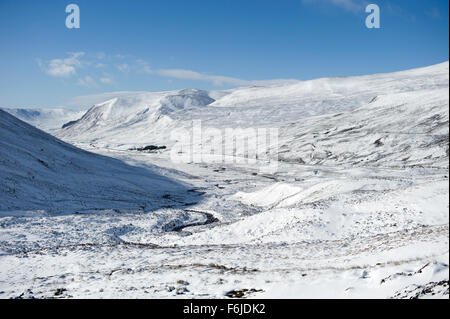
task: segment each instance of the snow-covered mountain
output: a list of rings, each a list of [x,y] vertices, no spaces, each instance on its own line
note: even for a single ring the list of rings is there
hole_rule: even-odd
[[[0,298],[72,297],[197,298],[448,298],[449,290],[449,109],[449,63],[395,73],[353,77],[281,82],[221,91],[189,90],[124,94],[95,105],[77,121],[54,133],[57,137],[98,155],[71,146],[0,111],[0,259]],[[173,162],[169,154],[174,143],[169,137],[174,129],[191,129],[192,120],[201,120],[203,128],[278,128],[278,145],[272,144],[266,152],[278,166],[273,172],[262,172],[253,163],[213,162]],[[207,150],[221,143],[220,139],[205,139],[200,142]],[[140,146],[156,147],[154,152],[138,151]]]
[[[170,144],[169,138],[171,130],[178,127],[189,127],[192,120],[201,120],[203,126],[217,128],[240,127],[282,126],[286,123],[316,116],[352,111],[367,105],[378,97],[409,92],[444,89],[448,88],[448,79],[449,63],[445,62],[434,66],[393,73],[354,77],[328,78],[306,81],[279,83],[266,86],[245,87],[231,90],[206,92],[197,90],[139,93],[121,96],[94,106],[77,123],[55,133],[58,137],[74,142],[98,142],[110,145],[160,144]],[[390,103],[384,98],[385,103]],[[439,96],[443,95],[436,91]]]
[[[47,132],[51,132],[62,128],[63,125],[69,122],[77,120],[83,116],[86,111],[75,111],[67,109],[61,108],[52,109],[36,108],[4,108],[3,110],[28,123],[34,126]]]
[[[0,109],[0,215],[8,215],[13,211],[31,211],[42,210],[46,212],[71,213],[91,210],[124,209],[140,209],[144,211],[160,207],[164,201],[168,205],[171,200],[163,200],[163,196],[169,193],[176,197],[188,194],[183,185],[145,169],[128,165],[121,161],[84,151],[59,140],[52,136],[37,129],[5,112]]]
[[[172,114],[179,112],[185,113],[194,108],[204,107],[214,101],[206,91],[188,89],[179,91],[154,92],[129,94],[118,97],[93,106],[82,118],[57,133],[57,136],[72,140],[81,141],[86,140],[95,141],[99,140],[112,141],[121,141],[128,138],[131,143],[138,142],[144,143],[153,141],[159,137],[166,136],[170,133],[169,129],[175,127]]]

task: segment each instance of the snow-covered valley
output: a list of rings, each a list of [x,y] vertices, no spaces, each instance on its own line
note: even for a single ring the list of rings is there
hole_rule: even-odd
[[[283,82],[221,91],[188,90],[126,94],[95,105],[77,120],[49,135],[0,110],[0,298],[239,298],[448,298],[449,262],[449,63],[395,73],[352,77]],[[267,155],[276,168],[266,172],[252,162],[172,161],[175,142],[171,135],[174,130],[191,130],[193,121],[201,121],[202,127],[222,131],[241,128],[277,128],[279,141],[256,155]],[[218,140],[202,139],[202,149],[211,149]],[[192,140],[189,146],[195,148],[198,141]]]

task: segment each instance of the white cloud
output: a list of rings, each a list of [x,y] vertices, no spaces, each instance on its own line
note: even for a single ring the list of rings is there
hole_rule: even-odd
[[[269,85],[275,85],[298,82],[298,80],[290,79],[259,80],[254,81],[250,81],[232,77],[213,75],[211,75],[194,71],[182,69],[164,69],[152,70],[148,68],[140,70],[149,74],[153,74],[165,77],[176,79],[195,80],[209,82],[216,86],[230,85],[233,86],[241,86],[262,85],[260,86]]]
[[[353,12],[354,13],[363,12],[363,10],[368,2],[367,1],[355,0],[302,0],[303,5],[304,4],[327,4],[336,6],[342,8],[347,11]]]
[[[146,61],[142,60],[137,60],[139,70],[137,71],[149,74],[153,74],[165,77],[177,79],[193,80],[197,80],[201,81],[210,82],[217,86],[226,85],[247,85],[252,82],[236,78],[224,76],[211,75],[190,70],[182,69],[159,69],[155,70],[151,69]]]
[[[150,67],[148,62],[144,60],[140,59],[139,59],[136,61],[138,65],[138,72],[146,73],[150,74],[153,73],[153,72]]]
[[[204,81],[213,83],[215,85],[219,86],[228,84],[231,85],[246,85],[251,82],[244,80],[236,78],[224,76],[210,75],[189,70],[179,69],[160,69],[153,72],[156,74],[167,77],[179,79],[196,80]]]
[[[112,84],[114,82],[112,78],[110,77],[102,77],[101,79],[100,77],[100,82],[104,84]]]
[[[76,69],[82,65],[80,59],[84,54],[84,52],[76,52],[74,53],[70,53],[68,58],[60,59],[53,59],[45,63],[38,60],[40,67],[49,75],[57,77],[68,77],[76,74]]]
[[[86,76],[82,78],[80,78],[78,79],[77,84],[81,86],[90,87],[92,87],[96,85],[96,84],[95,80],[91,77],[90,76]]]
[[[123,64],[116,65],[116,67],[120,72],[127,73],[129,72],[131,68],[130,67],[127,63],[123,63]]]
[[[364,7],[364,1],[346,0],[331,0],[332,4],[344,8],[345,10],[355,12],[362,11]]]
[[[115,83],[114,76],[118,71],[126,74],[137,73],[142,73],[164,77],[170,80],[174,79],[202,81],[211,83],[216,86],[222,86],[226,85],[233,86],[265,85],[271,83],[275,83],[279,81],[250,81],[228,76],[216,75],[209,74],[186,69],[155,69],[151,68],[148,62],[141,59],[137,59],[133,61],[116,61],[125,57],[122,55],[111,56],[99,54],[93,56],[93,60],[88,60],[89,55],[81,61],[81,58],[85,55],[84,52],[69,53],[69,57],[62,59],[54,59],[44,63],[38,60],[39,65],[47,74],[57,77],[69,77],[77,75],[75,84],[86,87],[97,87],[102,84],[111,84]],[[79,68],[83,68],[84,73],[78,71]],[[109,64],[110,60],[113,63]],[[287,80],[280,80],[284,82]]]

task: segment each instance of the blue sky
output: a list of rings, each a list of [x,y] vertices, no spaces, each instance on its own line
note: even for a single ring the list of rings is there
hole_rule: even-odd
[[[297,79],[304,80],[327,76],[343,76],[396,71],[429,65],[447,61],[449,52],[449,0],[369,0],[270,0],[164,0],[72,0],[66,1],[0,0],[0,107],[51,107],[56,106],[89,107],[90,99],[80,99],[79,96],[95,96],[104,92],[170,90],[183,88],[224,89],[248,84],[252,81],[278,79]],[[378,4],[381,10],[381,29],[367,29],[364,22],[366,18],[365,7],[368,3]],[[81,29],[68,29],[65,25],[66,16],[65,9],[72,2],[80,7]]]

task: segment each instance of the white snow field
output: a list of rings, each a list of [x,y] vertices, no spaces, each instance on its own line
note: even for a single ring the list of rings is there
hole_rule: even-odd
[[[0,298],[449,298],[449,63],[434,66],[389,74],[283,82],[212,92],[193,90],[129,93],[93,106],[77,121],[53,133],[63,142],[0,111]],[[170,138],[173,130],[190,129],[194,120],[201,120],[202,127],[221,130],[243,128],[278,128],[278,145],[269,143],[264,152],[278,168],[267,173],[251,162],[175,162],[170,159],[177,141]],[[190,143],[214,146],[222,141],[207,138]],[[150,151],[136,150],[151,145]]]
[[[28,123],[34,126],[47,132],[52,132],[56,130],[61,129],[64,124],[77,120],[83,116],[87,111],[80,111],[70,110],[62,108],[47,109],[31,108],[4,108],[3,110]]]

